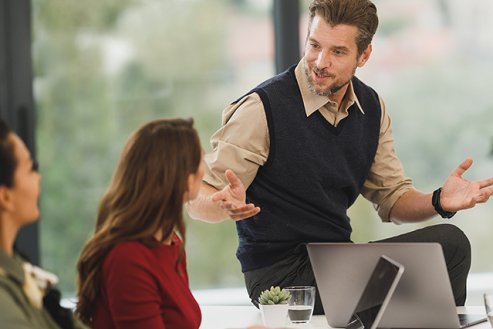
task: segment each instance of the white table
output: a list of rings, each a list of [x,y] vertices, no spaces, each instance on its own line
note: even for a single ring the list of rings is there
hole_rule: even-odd
[[[260,311],[252,305],[253,306],[207,306],[201,305],[202,315],[202,323],[199,329],[230,329],[245,328],[254,325],[262,325],[262,321]],[[326,329],[329,328],[324,315],[318,315],[313,317],[311,323],[298,326],[286,325],[289,328],[306,328],[315,329],[322,328]],[[480,306],[469,306],[465,307],[458,307],[459,313],[485,313],[484,307]],[[473,329],[492,329],[487,321],[469,328]]]

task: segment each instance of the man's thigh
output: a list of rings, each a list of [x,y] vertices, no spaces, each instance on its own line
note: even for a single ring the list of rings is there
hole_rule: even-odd
[[[261,292],[273,286],[279,286],[283,288],[290,286],[316,286],[314,275],[305,246],[304,245],[299,247],[289,256],[284,259],[269,266],[244,273],[246,287],[250,298],[253,304],[258,307],[258,298]],[[314,314],[323,314],[323,310],[318,290],[317,288]]]

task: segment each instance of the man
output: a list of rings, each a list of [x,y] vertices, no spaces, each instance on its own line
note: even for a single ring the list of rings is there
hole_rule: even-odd
[[[405,176],[402,166],[394,151],[391,123],[383,102],[377,93],[354,76],[356,69],[365,65],[372,52],[372,39],[379,24],[375,5],[368,0],[314,0],[310,6],[310,18],[304,56],[298,65],[263,83],[227,108],[223,114],[223,126],[212,138],[213,152],[206,156],[207,168],[199,197],[187,207],[191,217],[211,222],[218,222],[229,218],[237,221],[239,241],[237,256],[241,264],[250,297],[254,303],[261,291],[273,285],[316,285],[305,247],[307,242],[350,242],[351,227],[346,212],[360,193],[374,204],[382,220],[400,223],[424,221],[438,214],[449,219],[456,211],[472,207],[487,200],[493,193],[493,178],[477,181],[467,181],[461,176],[472,165],[472,159],[466,159],[451,174],[441,188],[432,193],[423,193],[414,188],[410,179]],[[470,265],[470,244],[464,234],[453,225],[436,225],[385,240],[399,242],[439,242],[442,246],[457,305],[463,305],[466,298],[466,280]],[[320,298],[316,300],[315,313],[322,313]]]

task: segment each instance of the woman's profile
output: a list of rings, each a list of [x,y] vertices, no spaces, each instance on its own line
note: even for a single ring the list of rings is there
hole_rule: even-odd
[[[58,291],[52,289],[52,284],[56,283],[56,276],[32,265],[17,252],[14,245],[18,231],[25,225],[35,222],[40,214],[38,203],[41,177],[28,149],[18,135],[13,132],[1,118],[0,121],[0,327],[11,329],[25,329],[29,328],[46,329],[64,329],[85,328],[82,324],[75,320],[71,311],[59,306],[60,295]]]

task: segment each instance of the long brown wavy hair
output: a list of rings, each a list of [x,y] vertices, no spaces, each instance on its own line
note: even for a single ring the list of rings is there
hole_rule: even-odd
[[[174,231],[178,233],[183,241],[176,266],[176,271],[182,258],[185,239],[185,226],[183,216],[184,195],[187,191],[187,180],[190,174],[196,173],[200,164],[202,153],[198,135],[194,128],[192,120],[174,119],[161,119],[147,123],[132,134],[123,150],[110,184],[100,203],[94,233],[82,249],[77,265],[77,292],[78,298],[76,313],[83,323],[90,325],[95,311],[95,305],[100,293],[102,264],[107,253],[116,245],[121,242],[135,240],[151,245],[159,243],[153,237],[155,233],[162,231],[162,241],[169,239]]]

